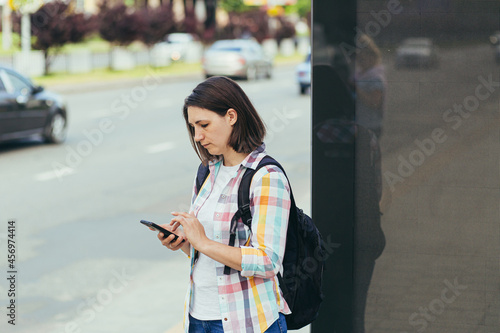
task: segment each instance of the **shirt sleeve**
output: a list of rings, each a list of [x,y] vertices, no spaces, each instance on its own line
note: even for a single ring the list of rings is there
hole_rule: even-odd
[[[251,228],[252,232],[249,245],[241,247],[242,254],[241,275],[247,277],[253,276],[264,278],[271,278],[276,275],[280,271],[285,250],[288,222],[291,203],[290,196],[290,188],[286,177],[282,171],[276,166],[271,165],[259,169],[254,175],[250,189],[250,207],[252,215],[252,221]]]

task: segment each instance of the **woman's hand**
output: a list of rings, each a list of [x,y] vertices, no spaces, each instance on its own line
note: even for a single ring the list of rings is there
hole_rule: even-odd
[[[186,237],[183,231],[177,228],[177,227],[178,226],[174,227],[170,224],[164,224],[160,226],[167,230],[172,232],[179,236],[177,240],[173,241],[175,237],[175,235],[170,235],[164,239],[165,235],[161,232],[159,232],[157,236],[158,238],[164,246],[174,251],[178,250],[184,246],[186,242]],[[152,230],[156,230],[151,228],[150,228]]]
[[[190,213],[180,212],[172,212],[173,217],[170,224],[172,226],[173,230],[177,229],[179,225],[182,225],[184,233],[190,244],[194,246],[195,249],[200,250],[202,246],[206,244],[210,241],[206,235],[203,225],[199,221],[194,214]]]
[[[196,250],[221,263],[240,271],[242,270],[241,264],[242,258],[241,249],[238,247],[234,247],[211,240],[206,236],[204,228],[194,214],[182,212],[171,212],[174,217],[171,222],[171,226],[176,229],[181,224],[189,242]]]

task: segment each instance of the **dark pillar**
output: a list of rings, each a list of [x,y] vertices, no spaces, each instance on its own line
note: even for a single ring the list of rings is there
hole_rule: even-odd
[[[346,52],[354,43],[356,19],[356,1],[345,0],[341,1],[317,0],[313,4],[313,34],[312,63],[313,67],[312,86],[313,134],[312,171],[312,215],[326,242],[329,255],[326,262],[326,270],[324,274],[324,291],[326,298],[321,308],[319,317],[312,325],[311,332],[320,333],[353,333],[353,308],[354,290],[353,286],[354,212],[355,191],[354,193],[355,161],[354,120],[355,103],[351,79],[354,59]]]

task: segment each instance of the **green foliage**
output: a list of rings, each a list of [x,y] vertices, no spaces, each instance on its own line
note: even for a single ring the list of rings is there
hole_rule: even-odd
[[[0,55],[11,55],[16,52],[20,52],[21,50],[21,38],[19,34],[13,31],[12,36],[12,44],[10,49],[6,50],[0,49]],[[3,33],[0,33],[0,40],[3,40]],[[32,37],[33,42],[34,41],[34,37]]]
[[[245,5],[243,0],[219,0],[218,2],[220,7],[229,13],[239,13],[248,11],[252,9],[253,9],[253,7]]]
[[[285,8],[285,12],[289,14],[292,13],[297,13],[300,17],[305,18],[311,10],[311,0],[297,0],[297,2],[295,5],[287,6]]]

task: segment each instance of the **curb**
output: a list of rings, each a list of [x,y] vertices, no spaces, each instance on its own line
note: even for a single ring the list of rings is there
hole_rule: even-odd
[[[111,79],[103,81],[93,82],[86,82],[66,84],[44,85],[47,90],[62,94],[72,94],[106,90],[111,89],[130,88],[143,85],[145,79],[154,75],[153,71],[150,72],[146,71],[144,77],[125,78]],[[200,71],[195,73],[191,72],[190,73],[178,74],[166,74],[156,75],[155,78],[163,83],[175,81],[179,82],[180,81],[199,80],[200,82],[205,79],[203,75]],[[293,61],[289,62],[286,62],[275,64],[273,68],[294,67],[300,62]]]
[[[151,74],[146,72],[143,77],[110,79],[103,81],[75,83],[68,84],[46,85],[43,87],[51,91],[62,94],[72,94],[97,91],[113,89],[128,88],[144,85],[145,78],[153,76]],[[187,74],[165,75],[157,75],[155,78],[163,83],[167,81],[185,81],[199,78],[201,81],[202,77],[201,73],[185,73]]]

